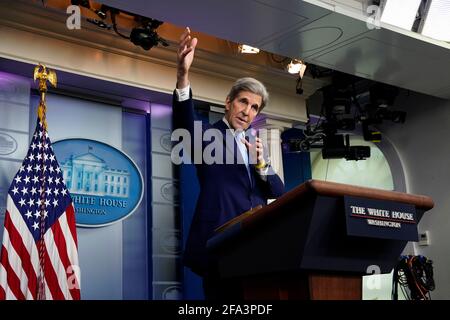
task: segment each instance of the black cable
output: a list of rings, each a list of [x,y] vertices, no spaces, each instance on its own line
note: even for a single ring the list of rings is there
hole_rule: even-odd
[[[116,13],[114,11],[110,11],[111,19],[113,26],[113,28],[116,33],[117,34],[123,38],[127,39],[131,39],[130,38],[129,36],[126,36],[120,33],[117,28],[116,19],[115,20],[116,16]]]
[[[392,292],[392,300],[398,300],[398,287],[399,285],[407,300],[431,300],[431,293],[435,288],[435,284],[433,276],[433,262],[425,257],[420,255],[418,256],[413,256],[402,256],[394,269]],[[406,289],[409,289],[409,295]]]
[[[398,271],[398,267],[397,265],[394,269],[393,275],[392,292],[391,296],[392,300],[398,300],[398,292],[399,278]]]

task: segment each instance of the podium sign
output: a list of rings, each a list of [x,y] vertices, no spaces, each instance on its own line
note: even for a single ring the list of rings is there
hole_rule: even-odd
[[[398,202],[348,196],[344,196],[344,200],[346,216],[347,235],[352,236],[389,239],[412,241],[418,241],[418,236],[416,214],[415,205]]]

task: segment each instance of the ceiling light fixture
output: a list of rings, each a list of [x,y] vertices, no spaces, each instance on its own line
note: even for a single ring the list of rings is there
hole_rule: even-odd
[[[256,48],[257,47],[252,47],[248,45],[242,44],[241,43],[238,47],[238,49],[239,53],[246,54],[255,54],[259,53],[260,49]]]
[[[295,59],[293,59],[286,67],[288,72],[292,74],[299,74],[300,78],[303,78],[307,66],[306,65],[303,61]]]

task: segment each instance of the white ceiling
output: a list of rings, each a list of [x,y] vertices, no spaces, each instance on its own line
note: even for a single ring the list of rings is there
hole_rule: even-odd
[[[382,29],[369,29],[362,15],[357,16],[354,9],[348,11],[347,3],[357,4],[364,1],[302,0],[194,0],[187,1],[173,0],[156,1],[140,0],[99,0],[104,4],[137,14],[168,22],[180,26],[190,26],[193,31],[198,31],[231,41],[256,46],[266,51],[294,58],[300,58],[314,64],[385,83],[446,99],[450,99],[450,45],[442,42],[434,41],[417,34],[390,26],[382,25]]]

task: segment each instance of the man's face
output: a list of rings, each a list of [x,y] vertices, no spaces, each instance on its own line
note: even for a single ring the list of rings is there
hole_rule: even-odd
[[[226,111],[225,116],[231,127],[236,130],[246,130],[250,125],[253,120],[258,113],[260,109],[262,101],[262,97],[254,93],[247,91],[241,91],[235,98],[232,102],[227,98],[225,107]]]

